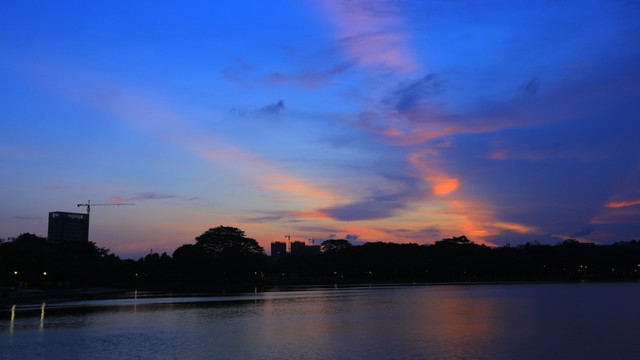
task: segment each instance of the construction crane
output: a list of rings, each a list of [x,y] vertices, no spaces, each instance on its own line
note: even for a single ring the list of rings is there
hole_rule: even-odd
[[[89,199],[87,202],[88,203],[81,204],[77,204],[77,207],[86,206],[87,214],[90,214],[90,210],[91,206],[111,206],[116,205],[114,206],[127,205],[136,205],[133,203],[110,203],[96,204],[92,204]]]
[[[291,249],[291,239],[292,237],[297,238],[307,238],[304,236],[292,235],[288,234],[284,236],[284,237],[288,239],[289,249]]]
[[[291,239],[292,237],[297,238],[307,238],[304,236],[292,235],[288,234],[283,237],[287,238],[289,243],[291,242]]]

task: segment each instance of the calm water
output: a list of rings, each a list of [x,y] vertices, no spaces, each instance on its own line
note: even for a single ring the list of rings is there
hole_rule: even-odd
[[[392,287],[333,288],[255,293],[238,296],[142,299],[72,302],[0,310],[0,359],[217,359],[640,359],[640,283],[596,284],[452,285]]]

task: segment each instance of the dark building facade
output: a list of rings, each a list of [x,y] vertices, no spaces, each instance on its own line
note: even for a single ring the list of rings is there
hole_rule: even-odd
[[[307,246],[304,242],[300,241],[293,241],[295,242],[291,242],[291,254],[294,255],[317,255],[321,253],[321,249],[320,245]]]
[[[286,243],[284,242],[272,242],[271,245],[271,256],[275,258],[278,258],[283,256],[286,255]]]
[[[48,231],[48,241],[54,242],[71,241],[77,241],[88,242],[89,228],[89,214],[78,213],[60,212],[49,212]]]

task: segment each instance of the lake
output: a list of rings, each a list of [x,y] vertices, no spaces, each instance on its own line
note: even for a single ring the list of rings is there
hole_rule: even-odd
[[[131,299],[84,301],[18,306],[0,309],[0,359],[319,359],[639,359],[640,353],[640,282],[623,283],[431,285],[312,288],[248,293],[239,295],[217,296],[145,298],[142,293],[132,293]]]

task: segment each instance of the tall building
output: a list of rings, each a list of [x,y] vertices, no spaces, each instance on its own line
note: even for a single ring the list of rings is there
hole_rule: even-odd
[[[75,241],[88,242],[89,228],[89,214],[78,213],[60,212],[49,212],[48,231],[48,241],[54,242],[71,241]]]
[[[275,258],[281,257],[285,255],[286,255],[286,243],[284,242],[272,242],[271,245],[271,256]]]

